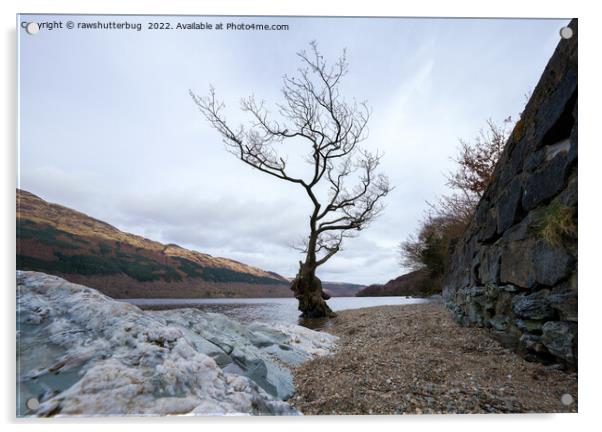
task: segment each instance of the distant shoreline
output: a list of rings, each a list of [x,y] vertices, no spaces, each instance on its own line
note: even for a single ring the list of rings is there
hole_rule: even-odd
[[[116,300],[137,305],[164,305],[196,303],[202,304],[247,302],[251,303],[255,301],[258,303],[277,300],[285,300],[290,301],[293,297],[223,297],[201,298],[179,298],[175,297],[167,298],[148,298],[142,297],[140,298],[120,298]],[[409,296],[364,296],[360,297],[356,296],[344,296],[332,297],[338,299],[373,298],[373,299],[388,298],[423,299],[438,299],[440,295],[424,296],[417,296],[411,295]]]
[[[300,313],[298,309],[298,301],[294,298],[223,298],[221,299],[191,299],[187,302],[177,299],[130,299],[126,301],[120,298],[119,302],[128,302],[144,310],[167,310],[193,308],[205,312],[217,312],[243,323],[260,322],[276,322],[300,325],[312,329],[319,330],[331,325],[332,320],[327,318],[307,319],[300,318]],[[420,299],[405,297],[384,297],[334,297],[327,301],[331,308],[337,313],[350,310],[388,305],[407,305],[432,301],[432,299]]]

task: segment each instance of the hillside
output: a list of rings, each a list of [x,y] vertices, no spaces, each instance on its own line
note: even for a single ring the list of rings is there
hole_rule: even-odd
[[[359,297],[396,296],[413,296],[417,297],[428,296],[435,294],[430,287],[425,284],[426,279],[426,274],[424,271],[418,270],[403,275],[389,281],[383,285],[371,285],[363,289],[355,295]]]
[[[17,269],[39,271],[60,276],[70,281],[87,285],[115,298],[153,298],[236,297],[292,297],[288,281],[280,275],[234,261],[186,249],[174,244],[164,244],[122,231],[106,223],[69,208],[47,202],[34,194],[17,189]]]
[[[322,286],[324,291],[332,297],[351,297],[355,296],[357,292],[361,291],[365,286],[361,285],[341,282],[328,282],[322,281]]]

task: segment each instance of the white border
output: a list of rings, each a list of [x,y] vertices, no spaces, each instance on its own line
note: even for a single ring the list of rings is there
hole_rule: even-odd
[[[548,431],[576,430],[595,424],[600,415],[599,369],[600,311],[602,286],[599,282],[600,230],[598,203],[600,195],[599,166],[602,162],[600,151],[600,103],[602,99],[599,82],[602,72],[600,68],[600,15],[594,11],[594,2],[559,1],[531,2],[520,0],[507,0],[497,3],[465,0],[445,1],[394,2],[377,0],[362,1],[304,0],[237,1],[131,0],[90,0],[78,2],[63,0],[4,0],[0,2],[2,33],[2,82],[4,101],[1,107],[3,141],[2,152],[2,237],[4,246],[1,253],[3,307],[4,349],[1,357],[3,386],[0,402],[3,420],[11,431],[20,426],[32,431],[41,428],[61,431],[86,429],[91,431],[106,430],[108,424],[126,424],[128,428],[140,427],[150,431],[164,430],[167,424],[175,423],[178,430],[220,429],[229,428],[259,430],[302,430],[322,428],[352,430],[365,430],[372,425],[386,429],[480,430],[505,431],[523,426]],[[15,244],[16,116],[16,49],[15,16],[17,12],[26,13],[196,14],[249,15],[447,16],[452,17],[579,17],[579,61],[580,101],[579,132],[581,140],[580,189],[580,306],[580,346],[579,415],[429,416],[387,417],[328,417],[295,419],[279,418],[236,418],[218,419],[204,418],[98,419],[31,421],[15,420],[14,415],[15,387],[14,286]]]

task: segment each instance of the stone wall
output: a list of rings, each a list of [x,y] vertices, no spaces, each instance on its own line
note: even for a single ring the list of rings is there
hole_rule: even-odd
[[[543,73],[519,121],[513,131],[494,173],[493,180],[479,203],[474,218],[453,252],[444,283],[443,298],[458,323],[490,327],[493,335],[505,345],[514,349],[528,359],[561,364],[575,369],[577,362],[577,71],[577,21],[573,20],[570,25],[575,33],[571,39],[561,41]]]

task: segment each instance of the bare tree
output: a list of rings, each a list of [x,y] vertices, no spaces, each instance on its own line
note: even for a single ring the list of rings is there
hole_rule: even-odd
[[[277,105],[277,117],[269,112],[263,101],[258,102],[253,96],[241,100],[241,109],[251,117],[251,124],[247,127],[241,125],[234,131],[224,117],[225,104],[217,99],[213,87],[207,96],[200,97],[191,92],[192,98],[212,127],[220,133],[228,151],[245,163],[262,172],[278,179],[296,184],[305,192],[313,207],[309,220],[309,233],[302,247],[305,259],[299,262],[299,271],[291,286],[304,318],[335,316],[326,303],[327,296],[323,293],[320,279],[316,275],[316,269],[325,263],[340,250],[344,239],[364,229],[383,209],[382,200],[391,190],[388,178],[377,171],[382,155],[364,150],[359,145],[367,139],[367,125],[371,112],[365,103],[347,103],[340,94],[340,83],[348,69],[345,51],[334,65],[328,65],[319,51],[316,43],[312,41],[310,52],[297,52],[302,65],[294,76],[284,75],[282,91],[283,101]],[[280,147],[286,142],[293,142],[300,139],[306,143],[308,150],[306,161],[311,167],[306,177],[293,176],[287,166],[287,158],[281,154]]]

